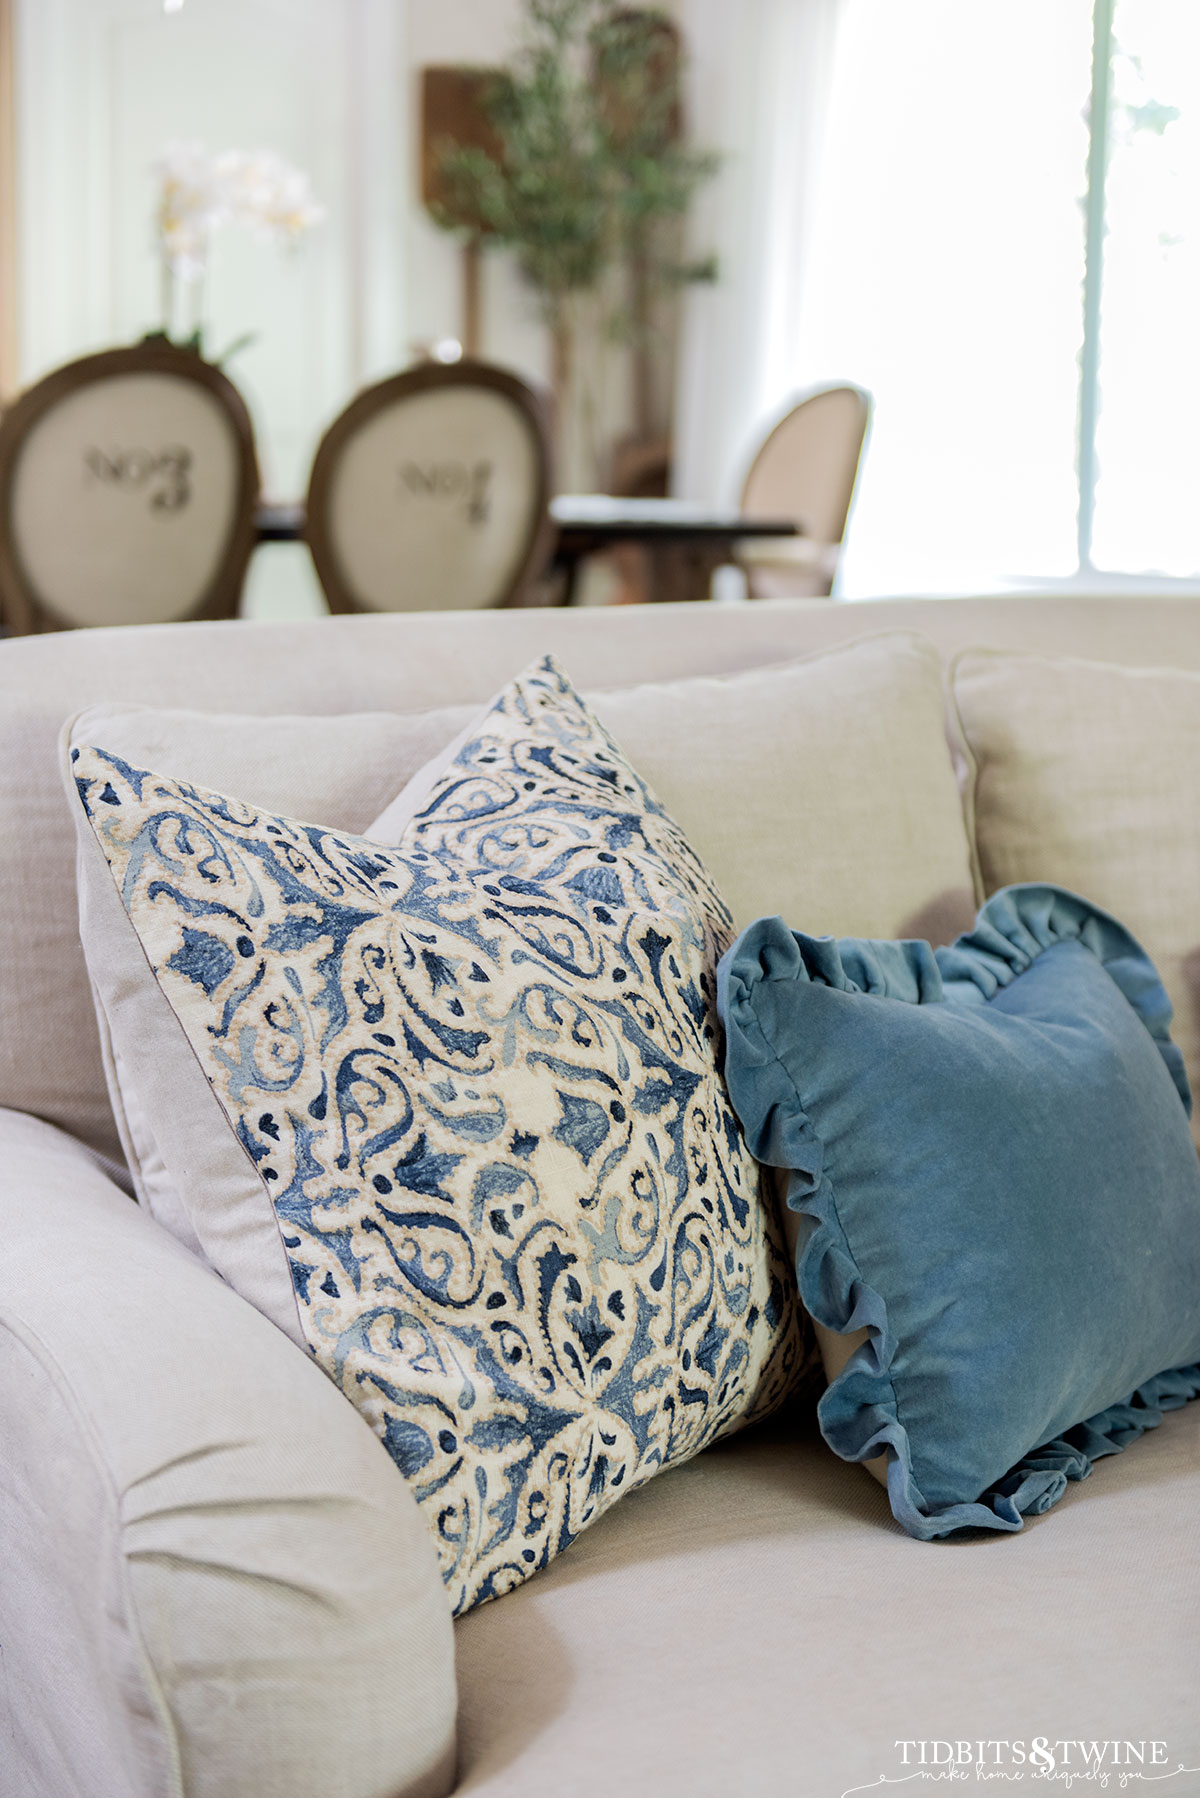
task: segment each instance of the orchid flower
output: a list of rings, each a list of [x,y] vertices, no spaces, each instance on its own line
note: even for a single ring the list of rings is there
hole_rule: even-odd
[[[197,279],[204,273],[209,232],[226,217],[226,204],[213,159],[202,144],[194,141],[172,141],[165,145],[153,168],[160,179],[159,203],[154,218],[162,255],[174,275],[185,281]]]
[[[325,217],[325,210],[314,198],[308,176],[274,152],[230,150],[213,156],[202,143],[188,140],[168,142],[153,165],[159,181],[159,195],[154,222],[162,263],[164,330],[170,336],[177,283],[198,287],[206,272],[209,238],[214,229],[226,223],[246,224],[265,240],[290,248]]]
[[[216,165],[232,218],[255,229],[258,234],[280,244],[292,245],[325,217],[325,210],[314,198],[308,176],[271,151],[244,152],[230,151],[219,158]]]

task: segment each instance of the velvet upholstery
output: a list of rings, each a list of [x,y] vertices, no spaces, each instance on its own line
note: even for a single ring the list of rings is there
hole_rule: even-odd
[[[768,918],[744,931],[723,960],[718,983],[731,1094],[753,1150],[764,1162],[791,1170],[787,1205],[802,1215],[796,1272],[804,1305],[826,1330],[868,1332],[822,1397],[819,1416],[826,1441],[848,1461],[886,1454],[892,1512],[911,1535],[927,1539],[970,1527],[1019,1530],[1024,1515],[1046,1511],[1097,1457],[1119,1450],[1200,1388],[1200,1175],[1187,1126],[1190,1101],[1181,1055],[1169,1038],[1170,1004],[1149,960],[1117,921],[1062,889],[1030,885],[1002,890],[984,905],[974,931],[936,953],[925,943],[815,940]]]

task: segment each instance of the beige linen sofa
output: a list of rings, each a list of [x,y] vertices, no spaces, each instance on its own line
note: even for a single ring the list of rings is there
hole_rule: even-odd
[[[1200,1795],[1200,1404],[1176,1412],[1016,1536],[924,1545],[902,1535],[878,1486],[824,1448],[807,1407],[797,1405],[628,1495],[542,1574],[451,1625],[426,1529],[405,1482],[362,1419],[294,1345],[130,1201],[103,1081],[86,973],[73,932],[73,837],[55,754],[63,720],[96,702],[224,714],[301,718],[480,705],[529,660],[549,649],[586,692],[649,687],[639,729],[671,739],[672,805],[703,851],[733,854],[712,793],[746,787],[733,866],[743,914],[756,898],[754,832],[766,867],[794,870],[815,911],[797,927],[948,938],[969,920],[976,896],[1008,879],[1088,877],[1095,897],[1159,937],[1185,1050],[1195,1060],[1200,913],[1200,601],[1035,598],[852,605],[806,602],[594,612],[431,615],[89,631],[0,643],[0,1539],[0,1798],[542,1798],[599,1793],[826,1798],[954,1773],[964,1792],[1078,1777],[1091,1750],[1178,1798]],[[915,729],[880,709],[880,670],[916,633],[959,664],[938,738],[940,813],[956,761],[965,802],[934,841]],[[882,633],[857,701],[847,658],[813,661],[812,715],[774,758],[749,675]],[[319,820],[360,831],[397,789],[395,768],[329,764],[314,726],[306,776],[340,815]],[[796,819],[783,840],[752,795],[765,779]],[[438,716],[412,738],[431,754],[451,732]],[[730,728],[730,703],[746,692],[745,729]]]

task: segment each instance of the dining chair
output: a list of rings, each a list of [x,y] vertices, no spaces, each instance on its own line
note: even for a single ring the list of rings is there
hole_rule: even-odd
[[[84,626],[163,622],[234,616],[254,542],[259,480],[252,424],[241,395],[222,372],[193,352],[156,339],[92,355],[60,367],[25,391],[0,417],[0,619],[12,635]]]
[[[466,358],[452,364],[424,363],[361,391],[333,423],[318,446],[310,478],[306,507],[306,535],[320,581],[332,612],[462,609],[529,604],[534,578],[545,566],[553,539],[549,434],[545,402],[516,376],[482,361]]]
[[[853,385],[842,384],[815,390],[796,402],[769,432],[754,457],[742,490],[741,511],[747,517],[794,517],[802,533],[798,537],[743,539],[738,544],[738,561],[745,571],[749,597],[822,597],[832,593],[872,408],[871,394]]]

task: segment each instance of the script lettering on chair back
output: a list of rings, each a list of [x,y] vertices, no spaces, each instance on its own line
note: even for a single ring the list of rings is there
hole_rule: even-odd
[[[10,514],[13,544],[23,575],[47,612],[67,626],[174,620],[194,612],[225,558],[238,510],[239,444],[226,412],[205,385],[154,372],[116,374],[84,384],[52,406],[33,424],[20,448],[12,483]]]
[[[191,496],[189,476],[192,460],[191,450],[181,445],[169,445],[156,450],[143,447],[101,449],[94,445],[84,450],[83,461],[86,474],[96,480],[109,482],[124,492],[144,495],[152,511],[173,512],[187,506]]]
[[[407,460],[400,469],[401,494],[416,500],[437,501],[459,507],[461,520],[469,525],[480,526],[488,522],[491,508],[490,487],[494,467],[489,460],[478,460],[472,463],[450,460],[428,465]]]

